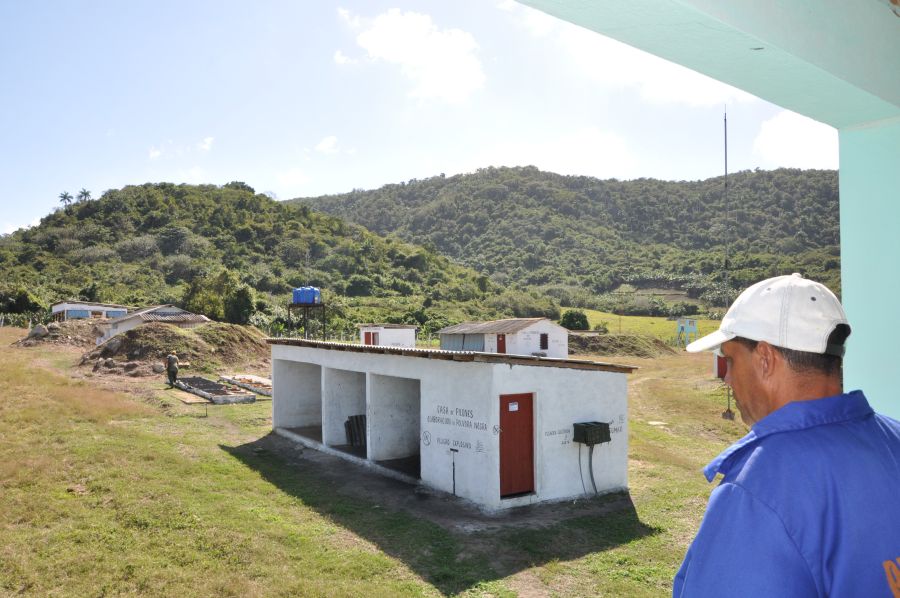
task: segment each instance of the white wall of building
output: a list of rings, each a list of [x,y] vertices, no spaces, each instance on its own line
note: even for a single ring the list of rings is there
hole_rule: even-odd
[[[96,344],[102,344],[114,336],[128,331],[137,327],[145,323],[139,318],[134,318],[119,322],[107,324],[103,327],[103,334],[96,339]]]
[[[322,424],[322,366],[290,359],[283,360],[277,358],[273,349],[272,374],[274,380],[279,380],[278,389],[273,385],[273,427],[290,428]]]
[[[595,447],[593,460],[595,480],[599,491],[627,488],[628,419],[626,374],[542,367],[514,366],[510,371],[495,377],[493,392],[496,396],[509,394],[534,393],[535,443],[535,494],[543,501],[583,495],[582,478],[579,472],[578,455],[580,446],[584,488],[592,492],[588,462],[588,448],[572,441],[573,423],[599,421],[610,423],[611,441]],[[520,502],[535,502],[526,497]]]
[[[360,343],[365,344],[365,332],[378,333],[378,342],[373,344],[384,346],[415,348],[416,344],[416,328],[399,328],[375,326],[369,327],[360,327]]]
[[[86,315],[80,315],[79,318],[89,317],[96,317],[111,318],[124,316],[127,312],[127,307],[115,307],[108,305],[79,302],[62,302],[51,306],[51,314],[55,315],[58,314],[69,315],[65,312],[87,312]]]
[[[421,460],[421,482],[431,487],[456,494],[491,509],[584,495],[578,467],[578,445],[571,441],[573,423],[584,421],[611,421],[612,441],[595,449],[594,474],[600,493],[627,488],[627,393],[625,373],[502,363],[467,362],[300,346],[273,344],[273,427],[311,426],[323,414],[312,403],[335,400],[339,385],[359,400],[357,379],[348,386],[351,371],[367,374],[367,423],[369,438],[369,459],[380,460],[413,455],[415,419],[420,427],[416,439]],[[500,394],[534,393],[534,494],[500,500]],[[584,486],[591,493],[586,447],[582,447]],[[318,378],[324,387],[314,386]]]
[[[322,442],[329,446],[349,445],[344,424],[349,417],[355,415],[361,415],[366,413],[366,373],[323,367],[322,372],[321,401],[322,405]]]
[[[568,356],[568,330],[548,320],[539,321],[523,330],[506,336],[506,354],[513,354],[530,355],[534,353],[545,353],[547,357],[564,358]],[[543,350],[540,347],[540,337],[542,333],[548,334],[548,348]],[[494,351],[496,351],[496,343]]]
[[[368,458],[374,460],[385,460],[409,457],[420,453],[420,418],[421,412],[420,381],[416,379],[382,375],[371,373],[368,377],[368,405],[366,422],[368,443]]]

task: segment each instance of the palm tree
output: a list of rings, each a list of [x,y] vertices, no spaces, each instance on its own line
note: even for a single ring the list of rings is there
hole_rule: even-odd
[[[82,201],[87,201],[91,200],[91,194],[89,190],[82,188],[77,196],[77,201],[81,202]]]
[[[67,210],[73,199],[73,196],[66,191],[59,194],[59,200],[64,206]]]

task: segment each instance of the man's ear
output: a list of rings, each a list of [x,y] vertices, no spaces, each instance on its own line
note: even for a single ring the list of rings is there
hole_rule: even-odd
[[[775,368],[781,366],[780,360],[781,356],[779,352],[771,345],[765,341],[761,341],[756,345],[755,352],[755,358],[757,362],[758,369],[764,379],[767,379],[775,373]]]

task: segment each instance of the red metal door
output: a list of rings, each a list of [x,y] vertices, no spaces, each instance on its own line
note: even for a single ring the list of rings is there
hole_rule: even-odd
[[[500,497],[534,491],[533,394],[500,395]]]
[[[502,354],[506,354],[506,343],[505,334],[497,334],[497,353]]]
[[[716,356],[715,371],[716,376],[724,381],[724,379],[727,373],[727,362],[725,357],[721,356]]]
[[[372,345],[372,332],[368,331],[367,331],[365,332],[364,333],[364,344],[367,345]]]

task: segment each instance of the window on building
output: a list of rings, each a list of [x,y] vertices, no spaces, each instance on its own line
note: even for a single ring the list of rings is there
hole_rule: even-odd
[[[541,333],[540,336],[540,349],[543,350],[547,350],[549,346],[549,335],[546,333]]]

